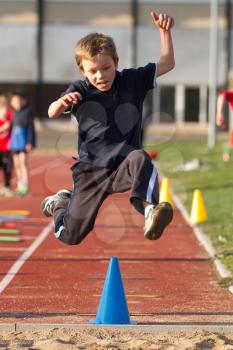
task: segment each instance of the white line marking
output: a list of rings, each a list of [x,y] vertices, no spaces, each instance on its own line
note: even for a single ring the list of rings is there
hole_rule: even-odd
[[[25,237],[23,234],[15,236],[23,240],[22,241],[24,241],[24,240],[27,241],[34,240],[36,236],[34,235],[35,236],[31,235],[25,235]]]
[[[27,249],[23,248],[10,248],[11,252],[12,251],[22,250],[21,249],[25,250],[24,253],[18,258],[10,269],[4,277],[0,283],[0,293],[2,293],[9,284],[11,282],[18,272],[23,265],[40,245],[45,239],[48,235],[50,231],[53,226],[53,221],[50,221],[47,226],[46,226],[35,240]],[[30,172],[30,177],[39,174],[49,166],[54,166],[60,163],[57,159],[55,161],[49,162],[41,165],[36,168],[32,169]],[[40,218],[29,218],[31,217],[27,218],[27,222],[39,222],[47,220],[47,219],[39,217]],[[7,250],[7,248],[0,248],[0,250]],[[12,182],[14,183],[17,179],[15,177]],[[26,236],[24,238],[28,239],[30,238]]]
[[[43,242],[50,232],[53,226],[53,221],[51,221],[42,231],[37,238],[25,251],[16,261],[7,273],[0,283],[0,293],[2,293],[16,275],[22,266],[30,257],[34,252],[40,245]]]
[[[205,249],[213,260],[217,270],[221,278],[225,278],[230,277],[232,276],[231,272],[227,269],[223,263],[217,258],[216,257],[217,253],[214,247],[210,238],[203,232],[201,228],[196,225],[191,225],[189,221],[189,218],[188,213],[186,209],[181,202],[179,198],[175,195],[173,191],[171,189],[172,196],[174,200],[176,206],[180,211],[187,223],[192,229],[198,241],[203,245]],[[233,293],[233,286],[231,286],[228,288],[231,293]]]
[[[210,238],[203,232],[201,228],[196,225],[190,225],[187,211],[184,207],[179,198],[175,195],[173,191],[171,191],[172,195],[173,198],[176,206],[180,211],[187,223],[192,228],[195,235],[199,242],[201,242],[205,249],[213,260],[215,265],[218,272],[222,278],[226,278],[231,276],[231,273],[218,258],[216,258],[217,253],[214,247]]]
[[[181,214],[187,223],[192,229],[196,238],[204,247],[207,252],[213,260],[217,270],[221,278],[233,277],[232,276],[232,274],[218,258],[216,258],[217,253],[214,247],[210,238],[203,232],[201,228],[196,225],[191,225],[189,220],[189,216],[188,212],[179,198],[170,187],[172,197],[174,200],[175,206],[180,210]],[[228,289],[233,295],[233,285],[231,285]],[[164,177],[160,169],[160,175],[162,179]]]

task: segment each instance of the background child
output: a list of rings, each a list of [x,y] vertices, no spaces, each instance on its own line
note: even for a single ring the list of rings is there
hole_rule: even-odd
[[[35,146],[35,131],[32,113],[28,105],[26,95],[19,93],[12,95],[11,101],[11,105],[14,111],[12,122],[12,130],[11,137],[10,148],[13,153],[13,160],[16,173],[17,180],[17,184],[16,193],[20,195],[26,195],[29,191],[29,180],[27,160],[27,155]]]
[[[233,91],[227,90],[220,92],[217,99],[217,105],[216,122],[217,126],[226,127],[226,126],[225,105],[227,101],[229,103],[231,108],[233,109]],[[231,157],[233,146],[233,130],[230,130],[230,136],[229,145],[224,148],[223,156],[222,157],[224,161],[228,161],[232,158]]]
[[[10,149],[10,139],[11,127],[12,113],[9,109],[9,105],[7,97],[1,94],[0,99],[0,166],[3,170],[4,180],[4,186],[0,190],[0,195],[9,197],[13,195],[10,189],[10,185],[12,172],[12,159]]]
[[[159,194],[157,172],[148,154],[141,149],[142,106],[147,92],[156,85],[156,77],[166,73],[174,67],[174,58],[171,31],[174,22],[170,15],[151,13],[154,23],[160,28],[161,48],[161,54],[158,64],[150,63],[137,69],[125,69],[121,72],[117,72],[118,56],[113,39],[103,34],[93,33],[86,36],[79,41],[75,50],[75,56],[77,64],[85,78],[70,85],[61,98],[55,101],[50,105],[48,113],[50,118],[56,118],[67,109],[71,109],[72,114],[76,117],[79,124],[79,162],[72,167],[74,184],[73,191],[63,190],[52,196],[45,198],[41,205],[42,212],[47,216],[54,215],[55,225],[55,236],[66,244],[79,244],[93,228],[98,211],[103,202],[109,194],[123,192],[130,190],[130,201],[137,211],[145,216],[144,238],[153,240],[159,238],[167,225],[172,221],[173,211],[169,203],[159,203]]]

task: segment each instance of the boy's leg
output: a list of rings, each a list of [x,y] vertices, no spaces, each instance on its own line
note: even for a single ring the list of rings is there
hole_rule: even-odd
[[[159,189],[157,171],[154,166],[152,162],[151,158],[145,151],[141,150],[135,150],[130,153],[120,165],[115,173],[112,184],[113,192],[123,192],[129,190],[131,190],[130,200],[133,205],[140,213],[144,215],[144,210],[146,205],[150,204],[157,205],[159,202]]]
[[[22,195],[27,194],[29,190],[29,184],[28,177],[29,179],[28,172],[27,155],[27,153],[23,151],[19,153],[19,159],[20,175],[20,179],[21,181],[19,191]]]
[[[12,171],[12,160],[11,153],[9,152],[4,152],[3,159],[3,167],[5,182],[5,186],[8,188],[10,188],[10,184]]]
[[[8,156],[7,169],[7,176],[9,183],[9,188],[11,184],[11,180],[13,168],[13,161],[11,152],[8,152]]]
[[[166,226],[171,222],[173,215],[173,211],[171,205],[165,202],[159,204],[159,193],[158,176],[157,171],[154,166],[151,159],[145,151],[141,150],[135,150],[130,153],[120,165],[117,171],[114,175],[113,184],[112,183],[113,192],[122,192],[131,189],[130,201],[133,205],[140,213],[145,215],[145,223],[144,234],[147,239],[158,239],[162,234]]]
[[[54,216],[55,228],[55,236],[63,242],[71,245],[80,243],[93,228],[98,211],[101,205],[108,194],[107,191],[108,182],[105,173],[105,169],[100,169],[96,172],[91,165],[87,165],[79,164],[78,169],[74,169],[73,175],[74,183],[74,188],[72,192],[66,191],[66,193],[62,190],[57,195],[48,197],[42,202],[42,210],[44,214],[49,204],[52,208],[51,214]]]
[[[15,152],[14,151],[12,158],[13,156],[13,164],[15,169],[17,182],[17,186],[16,191],[19,187],[19,185],[21,181],[20,165],[19,162],[19,154]]]
[[[4,173],[3,157],[3,152],[0,152],[0,169],[2,169]],[[5,194],[3,193],[4,187],[4,185],[2,184],[0,184],[0,195],[1,195]]]
[[[10,185],[12,169],[12,160],[10,152],[6,152],[3,152],[2,159],[2,164],[4,176],[4,184],[5,186],[2,191],[2,194],[7,197],[11,197],[13,194],[10,189]]]
[[[231,152],[232,150],[230,146],[225,146],[227,147],[224,147],[223,155],[222,156],[222,160],[226,162],[230,161],[231,157]]]
[[[4,178],[4,185],[5,187],[9,187],[9,183],[7,175],[7,159],[6,152],[3,152],[2,155],[2,166]]]

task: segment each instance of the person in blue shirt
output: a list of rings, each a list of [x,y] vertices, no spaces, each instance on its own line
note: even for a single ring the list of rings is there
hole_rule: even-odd
[[[159,238],[173,217],[173,210],[170,204],[165,202],[159,203],[159,196],[158,175],[150,157],[141,147],[142,108],[144,99],[148,91],[156,86],[156,78],[170,71],[175,66],[171,29],[174,24],[174,19],[166,14],[158,15],[153,11],[151,15],[155,25],[160,29],[161,47],[161,53],[158,63],[149,63],[143,67],[118,71],[118,56],[113,39],[107,35],[96,33],[91,33],[80,40],[77,44],[75,50],[75,57],[77,64],[85,79],[76,81],[55,101],[50,106],[48,112],[49,118],[57,118],[63,113],[69,111],[77,120],[79,125],[78,144],[79,160],[72,168],[74,186],[72,191],[66,190],[60,190],[54,195],[46,197],[41,204],[41,210],[45,216],[54,216],[55,226],[55,235],[58,239],[67,244],[79,244],[93,228],[98,211],[104,201],[109,194],[130,191],[130,201],[137,211],[145,216],[144,237],[153,241]]]
[[[12,120],[12,126],[10,144],[10,149],[13,155],[13,159],[17,180],[17,184],[16,193],[20,195],[25,195],[29,193],[29,174],[27,161],[28,159],[28,154],[35,146],[35,133],[34,120],[33,115],[27,101],[27,96],[20,92],[17,92],[12,95],[10,103],[12,108],[14,112]]]

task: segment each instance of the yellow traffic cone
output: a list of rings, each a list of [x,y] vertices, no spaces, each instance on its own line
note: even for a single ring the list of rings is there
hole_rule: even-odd
[[[193,224],[197,224],[203,222],[207,220],[207,214],[202,196],[201,191],[197,189],[194,192],[191,210],[190,223]]]
[[[160,203],[163,202],[167,202],[174,206],[174,203],[171,196],[170,189],[169,181],[167,177],[163,178],[160,191],[160,197],[159,199]]]

